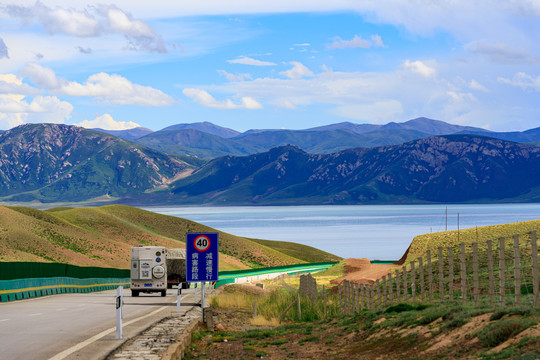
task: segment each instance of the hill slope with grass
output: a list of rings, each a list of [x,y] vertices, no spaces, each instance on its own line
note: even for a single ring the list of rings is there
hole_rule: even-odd
[[[462,242],[470,246],[474,241],[478,243],[479,250],[484,250],[487,248],[486,241],[491,239],[494,243],[500,238],[504,238],[506,243],[511,242],[515,234],[519,235],[520,243],[530,243],[530,232],[534,230],[540,235],[540,220],[528,221],[464,229],[459,230],[455,230],[419,235],[415,237],[406,253],[402,258],[399,263],[409,263],[419,257],[425,257],[427,250],[430,250],[433,257],[438,251],[438,247],[446,248],[451,247],[458,248]]]
[[[158,214],[132,207],[115,205],[91,208],[59,208],[43,211],[25,207],[0,207],[0,261],[27,261],[60,262],[83,266],[99,266],[123,268],[129,268],[130,250],[133,245],[158,245],[170,248],[185,248],[185,232],[218,232],[218,230],[184,219]],[[264,244],[260,244],[252,240],[220,232],[220,270],[244,269],[251,267],[288,265],[309,261],[302,257],[295,257]],[[334,261],[337,257],[314,249],[310,254],[318,254],[318,261]],[[303,251],[296,251],[300,256]]]

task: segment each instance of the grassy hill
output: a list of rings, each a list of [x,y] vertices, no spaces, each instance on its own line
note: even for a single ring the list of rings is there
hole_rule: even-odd
[[[439,247],[459,247],[460,243],[470,244],[474,242],[478,243],[479,250],[483,250],[487,248],[486,241],[491,239],[494,243],[500,238],[505,238],[506,242],[510,241],[515,233],[520,235],[520,243],[530,242],[530,232],[536,230],[540,235],[540,220],[529,221],[512,223],[480,227],[476,228],[460,229],[458,238],[458,231],[456,230],[425,234],[416,236],[413,240],[407,252],[400,261],[406,263],[408,263],[426,254],[427,250],[431,251],[432,256],[436,255]]]
[[[158,214],[132,207],[117,205],[111,205],[94,208],[58,208],[42,211],[26,207],[0,207],[0,261],[30,261],[59,262],[85,266],[102,266],[122,268],[129,268],[130,248],[136,245],[161,245],[170,248],[185,248],[185,232],[220,232],[220,270],[231,270],[262,266],[276,266],[309,261],[313,258],[319,261],[333,261],[337,257],[315,249],[310,252],[309,259],[302,256],[301,250],[295,252],[299,257],[292,256],[287,252],[283,252],[266,244],[222,232],[189,220]]]

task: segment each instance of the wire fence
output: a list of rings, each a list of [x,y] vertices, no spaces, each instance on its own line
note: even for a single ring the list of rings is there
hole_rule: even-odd
[[[457,247],[439,247],[434,255],[429,249],[425,257],[421,257],[383,277],[372,284],[359,284],[349,281],[343,281],[338,287],[338,301],[341,312],[354,312],[360,309],[372,309],[391,305],[395,303],[413,301],[432,302],[455,301],[472,302],[478,306],[514,305],[539,307],[538,245],[536,231],[526,234],[514,235],[509,238],[500,238],[496,241],[490,240],[484,243],[461,244]]]

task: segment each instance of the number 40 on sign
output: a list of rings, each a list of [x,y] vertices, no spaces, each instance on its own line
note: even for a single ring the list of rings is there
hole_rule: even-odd
[[[192,282],[218,281],[218,255],[218,233],[186,233],[186,281]]]

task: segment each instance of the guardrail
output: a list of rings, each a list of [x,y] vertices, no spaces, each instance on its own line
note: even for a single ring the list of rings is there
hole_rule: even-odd
[[[119,286],[130,288],[130,270],[122,269],[91,267],[81,267],[73,265],[56,263],[10,262],[0,262],[0,302],[19,300],[42,296],[65,293],[83,293],[115,289]],[[322,263],[316,263],[233,271],[225,271],[219,272],[219,280],[216,284],[216,288],[227,283],[236,283],[276,277],[283,274],[294,274],[320,271],[332,266],[337,262],[326,262]]]
[[[235,271],[225,271],[219,272],[219,279],[215,285],[216,288],[227,283],[238,283],[247,282],[253,280],[273,278],[285,274],[295,274],[320,271],[327,269],[338,262],[323,262],[321,263],[315,263],[292,265],[276,267],[271,267],[254,269]]]

